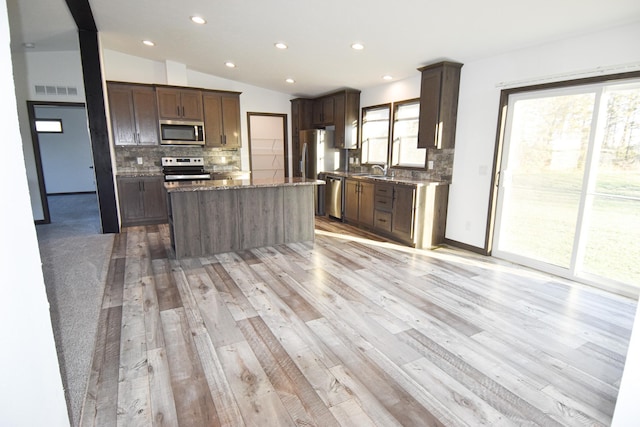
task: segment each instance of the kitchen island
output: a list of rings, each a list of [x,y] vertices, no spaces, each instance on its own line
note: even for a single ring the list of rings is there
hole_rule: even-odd
[[[299,178],[275,178],[269,179],[223,180],[169,182],[165,183],[167,194],[171,242],[177,258],[195,257],[287,243],[309,241],[314,240],[314,202],[315,186],[324,184],[324,181]]]

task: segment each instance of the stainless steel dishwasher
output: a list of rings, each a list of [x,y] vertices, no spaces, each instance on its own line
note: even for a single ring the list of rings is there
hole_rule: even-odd
[[[344,181],[344,177],[327,174],[325,179],[326,183],[325,190],[325,210],[327,215],[337,219],[342,220],[343,214],[344,194],[343,196]]]

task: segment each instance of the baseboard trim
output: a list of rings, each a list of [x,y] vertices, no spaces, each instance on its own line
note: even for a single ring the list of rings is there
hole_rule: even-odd
[[[464,243],[446,238],[445,237],[444,243],[450,246],[469,251],[480,255],[489,256],[490,254],[486,249],[474,246]]]

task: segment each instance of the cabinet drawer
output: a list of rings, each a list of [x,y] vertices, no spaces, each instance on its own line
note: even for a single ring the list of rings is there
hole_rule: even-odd
[[[376,209],[374,213],[374,224],[375,228],[379,229],[379,230],[387,232],[391,232],[391,220],[392,214],[389,212],[383,211]]]
[[[393,206],[392,199],[389,195],[389,197],[384,196],[380,196],[376,194],[375,197],[375,209],[378,210],[386,211],[391,212]]]
[[[393,195],[393,186],[391,185],[386,185],[376,184],[375,189],[375,196],[390,197],[390,199]]]

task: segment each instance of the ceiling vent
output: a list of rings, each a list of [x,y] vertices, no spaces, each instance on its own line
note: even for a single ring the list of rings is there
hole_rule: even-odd
[[[44,85],[35,85],[35,91],[36,95],[57,96],[78,96],[78,91],[77,87],[62,86]]]

